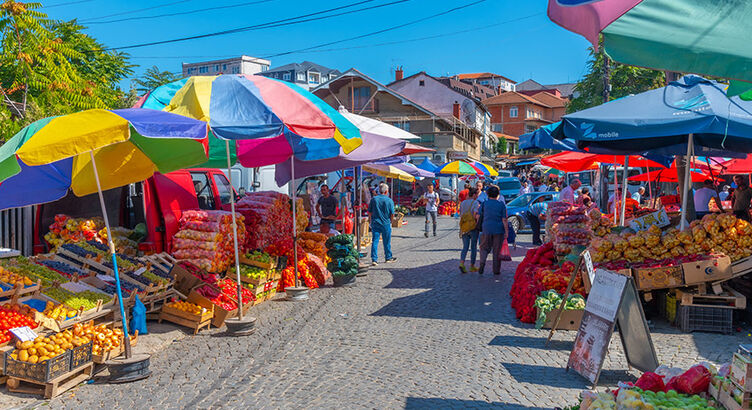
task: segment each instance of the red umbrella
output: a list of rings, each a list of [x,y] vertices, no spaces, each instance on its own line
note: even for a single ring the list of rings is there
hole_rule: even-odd
[[[597,163],[624,165],[625,156],[619,156],[596,154],[573,152],[562,152],[542,159],[541,164],[566,172],[577,172],[597,168]],[[636,167],[666,168],[662,164],[645,158],[640,156],[633,155],[629,157],[629,165]]]
[[[417,145],[410,143],[406,143],[405,146],[401,152],[396,155],[408,155],[418,153],[430,152],[434,152],[435,150],[433,149]]]
[[[735,174],[746,174],[752,172],[752,155],[749,155],[745,158],[737,159],[733,159],[722,164],[724,170],[720,173],[724,175]]]
[[[670,182],[678,183],[677,168],[673,167],[671,168],[658,170],[629,177],[628,180],[633,181],[647,181]],[[692,171],[690,173],[692,182],[702,182],[711,177],[704,174]]]

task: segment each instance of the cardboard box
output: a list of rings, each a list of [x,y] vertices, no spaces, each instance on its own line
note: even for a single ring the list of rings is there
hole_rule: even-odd
[[[403,221],[404,215],[400,213],[395,213],[392,217],[392,227],[395,228],[401,228],[403,224]]]
[[[184,295],[188,295],[194,287],[198,285],[203,283],[199,278],[193,275],[176,263],[172,268],[170,272],[174,279],[174,283],[173,288],[179,292]]]
[[[729,256],[723,256],[717,258],[701,261],[691,262],[682,264],[682,268],[684,275],[684,281],[687,285],[718,281],[731,278],[732,274],[731,262]]]
[[[640,268],[633,269],[632,272],[636,280],[637,286],[639,290],[663,289],[668,288],[683,286],[683,281],[682,266],[674,266],[672,267]]]
[[[592,286],[589,276],[583,271],[582,275],[584,288],[586,292],[589,292]],[[632,275],[632,271],[631,267],[626,269],[622,269],[615,271],[615,273],[626,276],[630,277],[634,275]]]
[[[731,364],[731,367],[729,377],[733,382],[745,391],[752,391],[752,363],[738,353],[734,353]]]
[[[563,310],[556,330],[579,330],[580,324],[585,310]],[[542,328],[549,329],[553,327],[556,316],[556,311],[552,311],[547,313],[545,322]]]

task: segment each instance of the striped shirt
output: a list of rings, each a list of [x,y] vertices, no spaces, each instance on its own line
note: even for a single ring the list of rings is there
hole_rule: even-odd
[[[539,217],[547,212],[548,204],[549,203],[541,201],[533,204],[529,206],[529,212],[537,217]]]

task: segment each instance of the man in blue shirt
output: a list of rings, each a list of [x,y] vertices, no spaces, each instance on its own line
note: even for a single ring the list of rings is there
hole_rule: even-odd
[[[380,194],[371,199],[368,209],[370,216],[372,235],[371,257],[373,266],[377,265],[377,252],[379,237],[382,236],[385,258],[387,263],[397,260],[392,256],[391,247],[391,218],[395,211],[394,202],[387,196],[388,190],[388,185],[382,182],[378,188]]]
[[[545,217],[548,205],[548,203],[544,201],[544,197],[536,198],[536,202],[530,205],[527,213],[527,217],[530,222],[533,233],[533,245],[542,245],[541,236],[540,238],[541,228],[541,222]]]
[[[488,254],[492,251],[493,269],[494,275],[500,275],[501,262],[501,258],[500,254],[503,243],[508,234],[507,214],[506,205],[498,199],[500,192],[498,186],[492,185],[487,189],[488,200],[481,204],[479,212],[478,224],[480,225],[481,233],[479,240],[480,251],[480,258],[479,273],[483,274]]]

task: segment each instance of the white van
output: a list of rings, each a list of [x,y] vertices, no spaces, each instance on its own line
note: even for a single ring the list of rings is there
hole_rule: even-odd
[[[289,193],[288,183],[282,186],[278,186],[275,180],[275,166],[267,166],[255,168],[247,168],[237,164],[231,168],[233,185],[238,192],[241,188],[247,192],[264,191],[274,191],[284,193]],[[227,174],[227,170],[223,169],[223,173]]]

